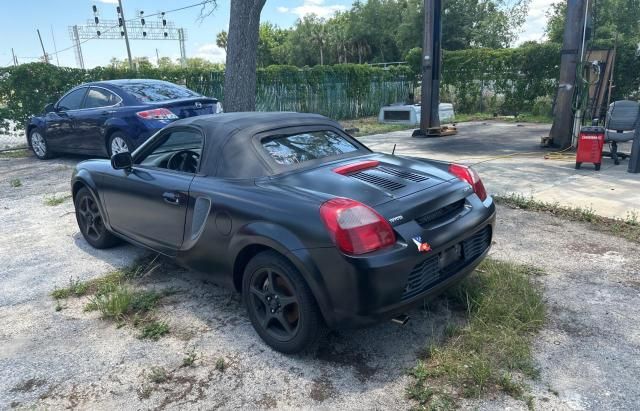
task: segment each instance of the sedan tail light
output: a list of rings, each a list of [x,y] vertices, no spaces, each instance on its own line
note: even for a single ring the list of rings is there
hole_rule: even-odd
[[[464,165],[452,163],[449,166],[448,172],[456,176],[460,179],[469,183],[472,187],[477,196],[483,201],[487,198],[487,193],[485,188],[480,177],[476,171],[470,167]]]
[[[157,120],[178,119],[178,116],[169,110],[165,108],[158,108],[154,109],[142,111],[135,113],[141,118],[147,120]]]
[[[321,217],[337,247],[343,252],[356,255],[368,253],[394,244],[396,240],[395,234],[389,223],[371,208],[357,201],[345,198],[334,198],[323,203],[320,209]]]

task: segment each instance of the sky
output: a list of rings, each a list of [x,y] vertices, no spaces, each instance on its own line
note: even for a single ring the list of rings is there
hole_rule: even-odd
[[[0,15],[3,21],[0,27],[0,67],[10,65],[12,61],[12,47],[20,63],[36,61],[43,55],[36,30],[40,29],[45,49],[50,54],[57,50],[69,49],[58,53],[51,63],[63,66],[78,67],[69,32],[69,26],[85,24],[94,17],[91,6],[96,5],[101,19],[116,19],[117,0],[0,0]],[[225,56],[224,51],[215,45],[216,33],[228,29],[229,11],[229,0],[218,0],[216,10],[203,21],[199,21],[200,7],[194,7],[165,14],[167,19],[174,22],[177,27],[183,27],[186,32],[186,57],[201,57],[214,62],[224,62]],[[268,21],[282,27],[291,27],[299,17],[313,13],[321,17],[330,17],[334,12],[349,9],[353,0],[267,0],[261,16],[261,21]],[[86,68],[108,64],[112,57],[124,60],[127,55],[124,40],[91,40],[81,45]],[[171,10],[199,3],[201,0],[122,0],[126,19],[131,19],[143,11],[148,14]],[[553,0],[532,0],[529,15],[517,43],[529,40],[543,40],[546,21],[545,12]],[[137,57],[145,56],[155,63],[157,49],[160,57],[179,58],[180,54],[178,41],[165,40],[161,41],[139,40],[131,42],[132,56]]]

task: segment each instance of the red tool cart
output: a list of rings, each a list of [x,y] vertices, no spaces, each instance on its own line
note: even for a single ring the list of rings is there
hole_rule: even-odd
[[[605,130],[603,127],[595,126],[587,126],[581,128],[578,139],[577,148],[575,168],[579,169],[583,163],[594,163],[596,171],[600,170],[601,165],[603,148],[605,137]]]

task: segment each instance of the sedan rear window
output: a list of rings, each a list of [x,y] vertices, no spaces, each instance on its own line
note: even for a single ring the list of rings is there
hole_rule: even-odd
[[[282,135],[272,136],[261,140],[262,146],[278,165],[290,165],[300,163],[311,160],[319,159],[357,151],[358,147],[353,144],[345,138],[332,131],[324,130],[288,135]]]
[[[166,82],[155,82],[141,83],[132,83],[118,84],[125,91],[131,94],[141,102],[157,102],[185,98],[200,97],[200,95],[186,88],[182,87]]]

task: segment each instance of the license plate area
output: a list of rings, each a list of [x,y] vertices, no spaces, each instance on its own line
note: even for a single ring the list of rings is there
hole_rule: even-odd
[[[459,262],[463,259],[462,248],[461,244],[457,244],[441,252],[440,259],[439,257],[440,268],[444,269]]]

